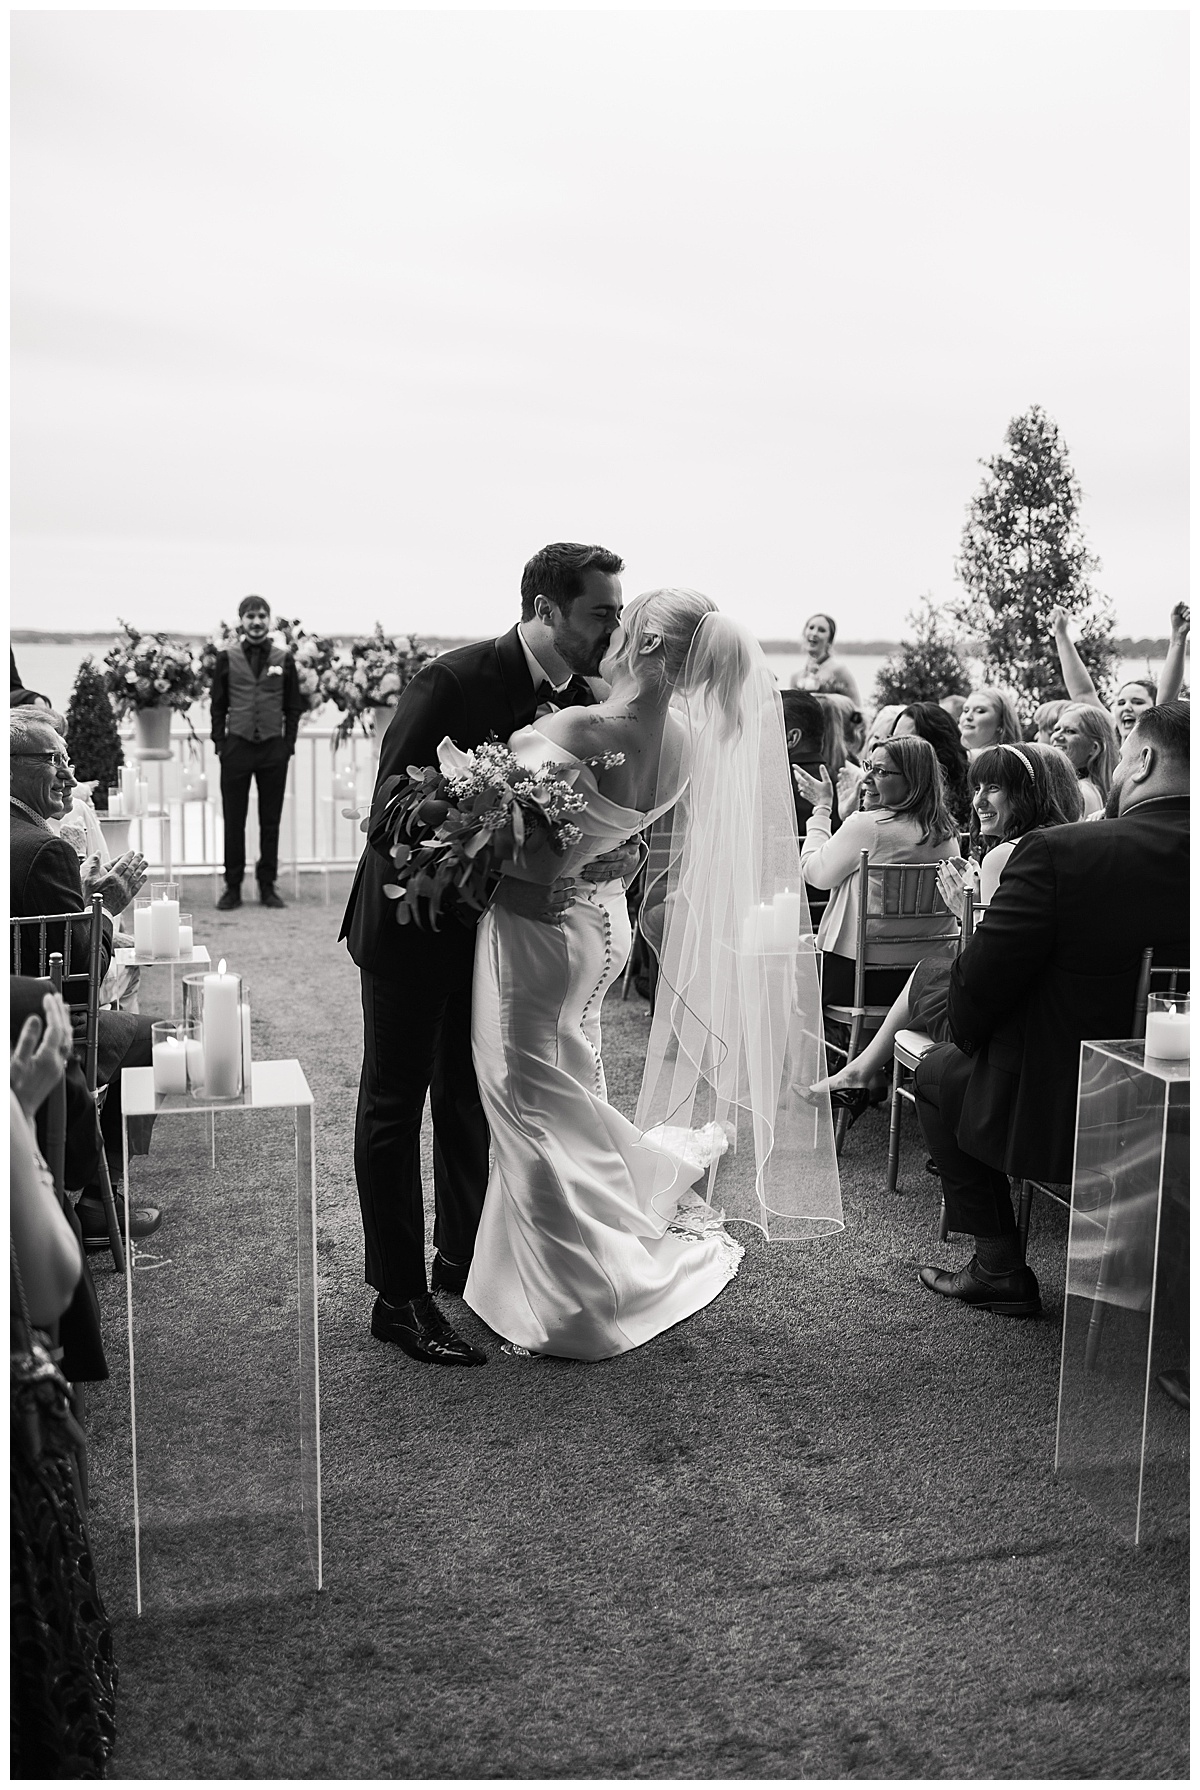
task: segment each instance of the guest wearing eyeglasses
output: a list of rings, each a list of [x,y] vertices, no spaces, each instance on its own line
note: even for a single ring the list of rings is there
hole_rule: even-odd
[[[863,767],[863,789],[879,805],[847,815],[835,835],[831,830],[833,784],[824,765],[819,779],[793,765],[793,777],[800,793],[812,806],[801,848],[801,866],[806,883],[833,891],[817,932],[817,947],[823,951],[822,990],[826,1003],[843,1004],[853,1001],[855,956],[858,922],[858,874],[861,851],[866,850],[872,864],[928,862],[950,858],[956,846],[955,828],[945,806],[942,775],[933,747],[921,738],[907,737],[880,742],[871,750]],[[891,1004],[908,979],[909,970],[881,968],[868,971],[866,999],[872,1004]],[[941,930],[943,919],[933,919],[930,930]]]
[[[81,921],[72,924],[72,969],[87,963],[89,926],[85,917],[93,894],[100,894],[104,910],[101,973],[106,973],[111,956],[113,921],[127,906],[146,881],[146,862],[139,852],[126,852],[106,869],[90,859],[82,871],[75,850],[48,825],[68,811],[75,782],[64,742],[45,714],[26,706],[10,712],[10,913],[13,917],[79,912]],[[120,1069],[152,1065],[150,1020],[129,1013],[104,1010],[99,1015],[98,1078],[109,1087],[101,1117],[101,1130],[112,1179],[119,1179],[122,1154]],[[77,1209],[88,1245],[103,1247],[107,1239],[99,1186],[87,1187]],[[21,935],[21,963],[10,966],[17,974],[38,975],[38,939],[31,929]],[[135,1210],[130,1224],[135,1238],[157,1229],[162,1214],[154,1207]],[[49,951],[64,950],[63,930],[50,928]],[[141,1130],[130,1144],[144,1153],[149,1140]]]

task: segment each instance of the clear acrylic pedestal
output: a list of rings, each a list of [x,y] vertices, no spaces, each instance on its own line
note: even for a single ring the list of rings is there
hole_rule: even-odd
[[[1186,1533],[1188,1512],[1189,1413],[1168,1391],[1189,1368],[1189,1150],[1190,1064],[1145,1057],[1142,1041],[1083,1043],[1066,1284],[1055,1466],[1123,1537],[1133,1542]]]
[[[154,1094],[152,1068],[122,1070],[125,1207],[154,1202],[164,1209],[161,1228],[133,1246],[126,1288],[130,1389],[134,1548],[137,1607],[185,1609],[251,1597],[291,1595],[305,1584],[322,1586],[319,1356],[313,1098],[298,1060],[253,1063],[248,1091],[233,1101]],[[129,1120],[155,1116],[151,1155],[129,1157]]]

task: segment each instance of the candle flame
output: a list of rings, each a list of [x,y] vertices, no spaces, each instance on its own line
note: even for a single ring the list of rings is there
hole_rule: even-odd
[[[1172,1002],[1166,1009],[1168,1014],[1173,1015],[1176,1013],[1176,1007]]]
[[[222,976],[226,974],[226,961],[223,957],[219,962],[218,967],[218,974]]]

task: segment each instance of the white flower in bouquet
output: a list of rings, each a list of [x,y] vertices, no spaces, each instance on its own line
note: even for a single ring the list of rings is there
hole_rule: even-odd
[[[381,678],[378,685],[378,693],[380,697],[390,696],[398,692],[400,688],[400,679],[398,673],[394,671],[389,671]]]
[[[167,678],[161,676],[153,679],[154,689],[161,693],[167,693],[170,689],[170,684]]]

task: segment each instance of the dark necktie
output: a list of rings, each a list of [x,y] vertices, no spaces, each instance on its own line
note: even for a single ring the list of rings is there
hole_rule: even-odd
[[[545,699],[559,709],[572,706],[587,706],[594,705],[597,699],[588,684],[586,678],[579,674],[574,674],[565,686],[558,690],[546,685],[544,692]]]

